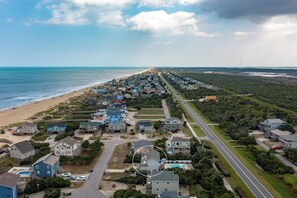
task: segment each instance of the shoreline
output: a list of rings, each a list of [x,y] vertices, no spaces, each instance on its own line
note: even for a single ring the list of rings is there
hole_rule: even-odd
[[[94,85],[68,93],[62,94],[61,95],[30,103],[21,105],[14,108],[7,109],[3,110],[0,110],[0,127],[5,127],[12,124],[26,121],[29,118],[40,112],[45,111],[50,108],[68,100],[71,98],[79,96],[84,94],[85,92],[90,91],[91,88],[95,86],[99,86],[107,82],[107,81]],[[136,72],[132,74],[128,74],[124,76],[115,79],[117,80],[124,79],[134,75],[146,72],[151,70],[153,68],[149,68],[144,70],[140,72]]]

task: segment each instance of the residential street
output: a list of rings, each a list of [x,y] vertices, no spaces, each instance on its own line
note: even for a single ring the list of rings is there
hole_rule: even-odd
[[[104,144],[104,149],[94,168],[93,167],[93,172],[90,174],[88,179],[82,188],[78,189],[72,193],[72,198],[105,198],[106,196],[98,190],[99,185],[105,170],[107,166],[108,162],[111,157],[114,150],[116,146],[124,142],[124,141],[120,140],[120,138],[119,134],[115,134],[118,135],[118,136],[112,140],[101,140]]]
[[[172,92],[181,103],[187,111],[188,111],[195,121],[214,144],[217,148],[222,154],[235,171],[240,177],[255,196],[261,198],[271,198],[273,197],[270,193],[259,181],[245,166],[220,139],[199,116],[175,91],[163,77],[160,78],[170,87],[170,88]]]

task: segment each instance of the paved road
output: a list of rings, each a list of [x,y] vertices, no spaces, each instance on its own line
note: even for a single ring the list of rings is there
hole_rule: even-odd
[[[107,166],[108,162],[111,157],[114,150],[116,146],[122,143],[123,142],[118,136],[118,138],[111,140],[101,140],[104,144],[104,149],[94,168],[93,167],[93,172],[90,174],[88,179],[82,188],[78,189],[72,193],[72,194],[71,198],[105,198],[106,196],[98,190],[98,188],[104,172]]]
[[[270,193],[259,181],[245,166],[232,152],[220,139],[209,127],[207,123],[205,123],[193,109],[183,100],[169,84],[165,79],[161,77],[166,83],[169,87],[178,100],[180,100],[182,105],[186,108],[195,121],[201,128],[213,143],[232,167],[235,171],[240,177],[255,196],[261,198],[271,198],[273,197]]]

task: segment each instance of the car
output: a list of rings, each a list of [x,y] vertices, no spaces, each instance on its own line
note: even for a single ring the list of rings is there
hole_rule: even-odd
[[[54,137],[51,135],[47,137],[49,138],[47,139],[52,139]]]
[[[70,177],[71,175],[71,173],[69,172],[65,172],[60,175],[63,177]]]
[[[70,192],[66,193],[68,192],[63,192],[62,195],[65,196],[69,196],[73,193]]]
[[[80,176],[76,179],[79,181],[86,181],[87,180],[87,176]]]
[[[70,180],[77,180],[77,177],[72,175],[69,177],[67,178]]]
[[[6,153],[5,152],[5,150],[1,149],[0,150],[0,154]]]

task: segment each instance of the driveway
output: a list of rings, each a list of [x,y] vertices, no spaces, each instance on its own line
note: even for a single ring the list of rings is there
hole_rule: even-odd
[[[162,101],[162,105],[164,113],[164,115],[166,119],[170,118],[170,113],[168,107],[166,103],[166,101],[164,98]]]
[[[114,150],[116,146],[124,142],[124,141],[120,140],[119,135],[116,135],[114,139],[112,140],[101,140],[104,144],[104,148],[102,153],[96,164],[93,169],[93,172],[89,174],[89,177],[83,187],[74,191],[71,196],[73,198],[104,198],[106,197],[103,193],[98,190],[99,185],[105,170],[107,166],[108,162],[111,157]]]

